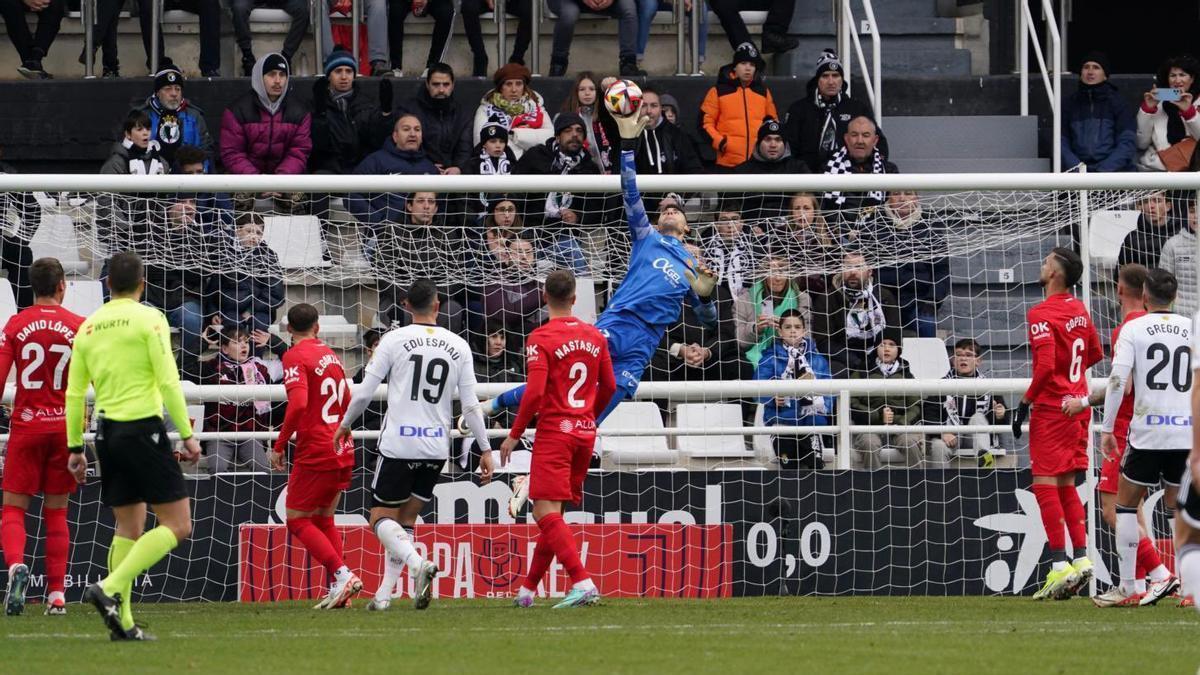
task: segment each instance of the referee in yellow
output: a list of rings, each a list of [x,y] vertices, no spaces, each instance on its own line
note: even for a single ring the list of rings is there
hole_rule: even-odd
[[[71,358],[66,399],[67,442],[71,453],[68,467],[80,483],[86,477],[87,461],[83,447],[84,409],[88,384],[94,385],[98,423],[95,447],[101,470],[102,501],[115,513],[116,529],[108,554],[108,577],[86,588],[83,597],[97,608],[110,632],[112,640],[154,640],[134,623],[129,600],[134,577],[156,564],[191,533],[190,508],[182,474],[161,416],[164,404],[184,440],[182,456],[191,461],[200,455],[200,447],[193,435],[170,343],[169,327],[162,312],[139,303],[144,287],[143,263],[137,254],[123,251],[110,259],[108,283],[112,299],[90,316],[79,329]],[[160,525],[143,534],[148,503]]]

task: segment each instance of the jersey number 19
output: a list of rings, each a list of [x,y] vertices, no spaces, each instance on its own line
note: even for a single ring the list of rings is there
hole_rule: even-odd
[[[448,362],[441,358],[431,358],[426,366],[424,362],[424,356],[420,354],[412,354],[409,359],[413,364],[413,374],[410,399],[417,402],[421,396],[430,404],[438,404],[444,395],[450,370]]]

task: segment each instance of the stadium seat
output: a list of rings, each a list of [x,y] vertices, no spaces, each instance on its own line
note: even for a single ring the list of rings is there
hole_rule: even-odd
[[[747,449],[744,436],[740,435],[706,435],[702,436],[678,436],[676,446],[682,456],[691,459],[753,459],[754,452]],[[693,403],[677,405],[675,424],[677,428],[732,427],[742,427],[741,405],[724,403]]]
[[[13,287],[7,278],[0,278],[0,326],[4,325],[18,311]]]
[[[938,338],[919,338],[905,337],[903,341],[902,349],[903,357],[909,364],[911,372],[916,379],[940,379],[946,375],[950,367],[945,344]]]
[[[1116,210],[1095,211],[1090,218],[1089,250],[1092,262],[1105,269],[1112,269],[1116,267],[1121,246],[1126,235],[1136,228],[1140,212],[1135,210],[1115,211]]]
[[[573,308],[573,312],[574,316],[587,323],[595,323],[597,315],[596,306],[595,285],[592,279],[579,276],[576,280],[576,302]]]
[[[67,309],[83,317],[87,317],[104,304],[103,287],[101,281],[87,280],[68,280],[65,296],[62,304]]]
[[[635,437],[628,436],[616,437],[601,437],[602,458],[618,465],[675,464],[678,458],[677,453],[669,449],[666,435],[642,435]],[[645,429],[660,430],[664,429],[660,412],[656,404],[649,402],[624,402],[619,405],[600,427],[601,431],[608,431],[626,429]]]
[[[278,256],[283,270],[330,267],[332,263],[326,259],[324,242],[319,219],[314,216],[271,216],[264,218],[265,228],[264,238],[266,242]]]
[[[86,274],[89,265],[80,259],[78,240],[73,221],[69,215],[63,214],[44,213],[36,230],[30,240],[29,245],[34,259],[45,257],[53,257],[59,260],[68,274]]]

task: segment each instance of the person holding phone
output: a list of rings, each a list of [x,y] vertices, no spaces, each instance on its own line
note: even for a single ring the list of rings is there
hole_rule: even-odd
[[[1136,168],[1143,171],[1182,171],[1188,169],[1197,139],[1200,139],[1200,118],[1194,106],[1195,97],[1200,88],[1200,63],[1189,54],[1169,58],[1160,68],[1152,88],[1143,94],[1143,101],[1137,114],[1136,146],[1139,152]]]

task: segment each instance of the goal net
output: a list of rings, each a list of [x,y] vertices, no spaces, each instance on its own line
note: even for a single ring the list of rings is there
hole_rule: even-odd
[[[586,564],[605,594],[700,597],[789,593],[975,594],[1025,592],[1043,575],[1041,525],[1029,485],[1027,446],[1004,430],[1030,369],[1024,314],[1040,299],[1039,264],[1053,246],[1069,246],[1088,254],[1088,302],[1104,342],[1119,319],[1113,281],[1118,259],[1159,264],[1156,256],[1185,219],[1184,202],[1152,191],[887,193],[733,192],[714,190],[645,194],[651,218],[672,201],[684,208],[696,256],[719,274],[716,326],[705,326],[688,303],[651,358],[638,399],[621,405],[603,426],[582,504],[570,511]],[[551,268],[570,267],[578,277],[577,315],[594,321],[624,277],[632,246],[619,193],[566,192],[549,178],[540,192],[505,192],[497,180],[471,192],[315,193],[283,189],[275,193],[0,193],[3,236],[0,314],[5,318],[32,302],[25,271],[33,258],[55,256],[69,272],[66,306],[85,316],[103,302],[107,256],[124,249],[140,252],[147,266],[146,301],[167,313],[184,379],[242,389],[190,389],[190,411],[206,447],[200,463],[186,466],[195,515],[195,534],[135,586],[143,599],[249,601],[314,597],[328,582],[282,527],[286,475],[269,472],[263,453],[284,413],[279,354],[286,348],[285,309],[300,301],[319,309],[321,336],[357,374],[381,332],[411,321],[402,306],[406,288],[417,277],[433,277],[443,292],[440,323],[466,338],[475,351],[477,375],[492,395],[523,379],[523,338],[545,319],[539,282]],[[528,510],[508,517],[509,478],[528,469],[527,447],[491,486],[477,482],[478,448],[456,437],[446,474],[417,529],[417,540],[444,572],[435,592],[444,598],[515,594],[537,532]],[[383,559],[365,520],[383,401],[360,419],[355,480],[338,511],[348,560],[373,590]],[[73,548],[69,596],[102,575],[112,522],[93,480],[72,501]],[[542,590],[559,595],[570,585],[556,566]],[[883,374],[920,381],[920,391],[889,388]],[[1165,229],[1125,237],[1148,218]],[[494,419],[499,437],[511,417]],[[1091,539],[1111,551],[1112,538]],[[825,378],[839,383],[814,393]],[[1079,488],[1092,505],[1090,484]]]

